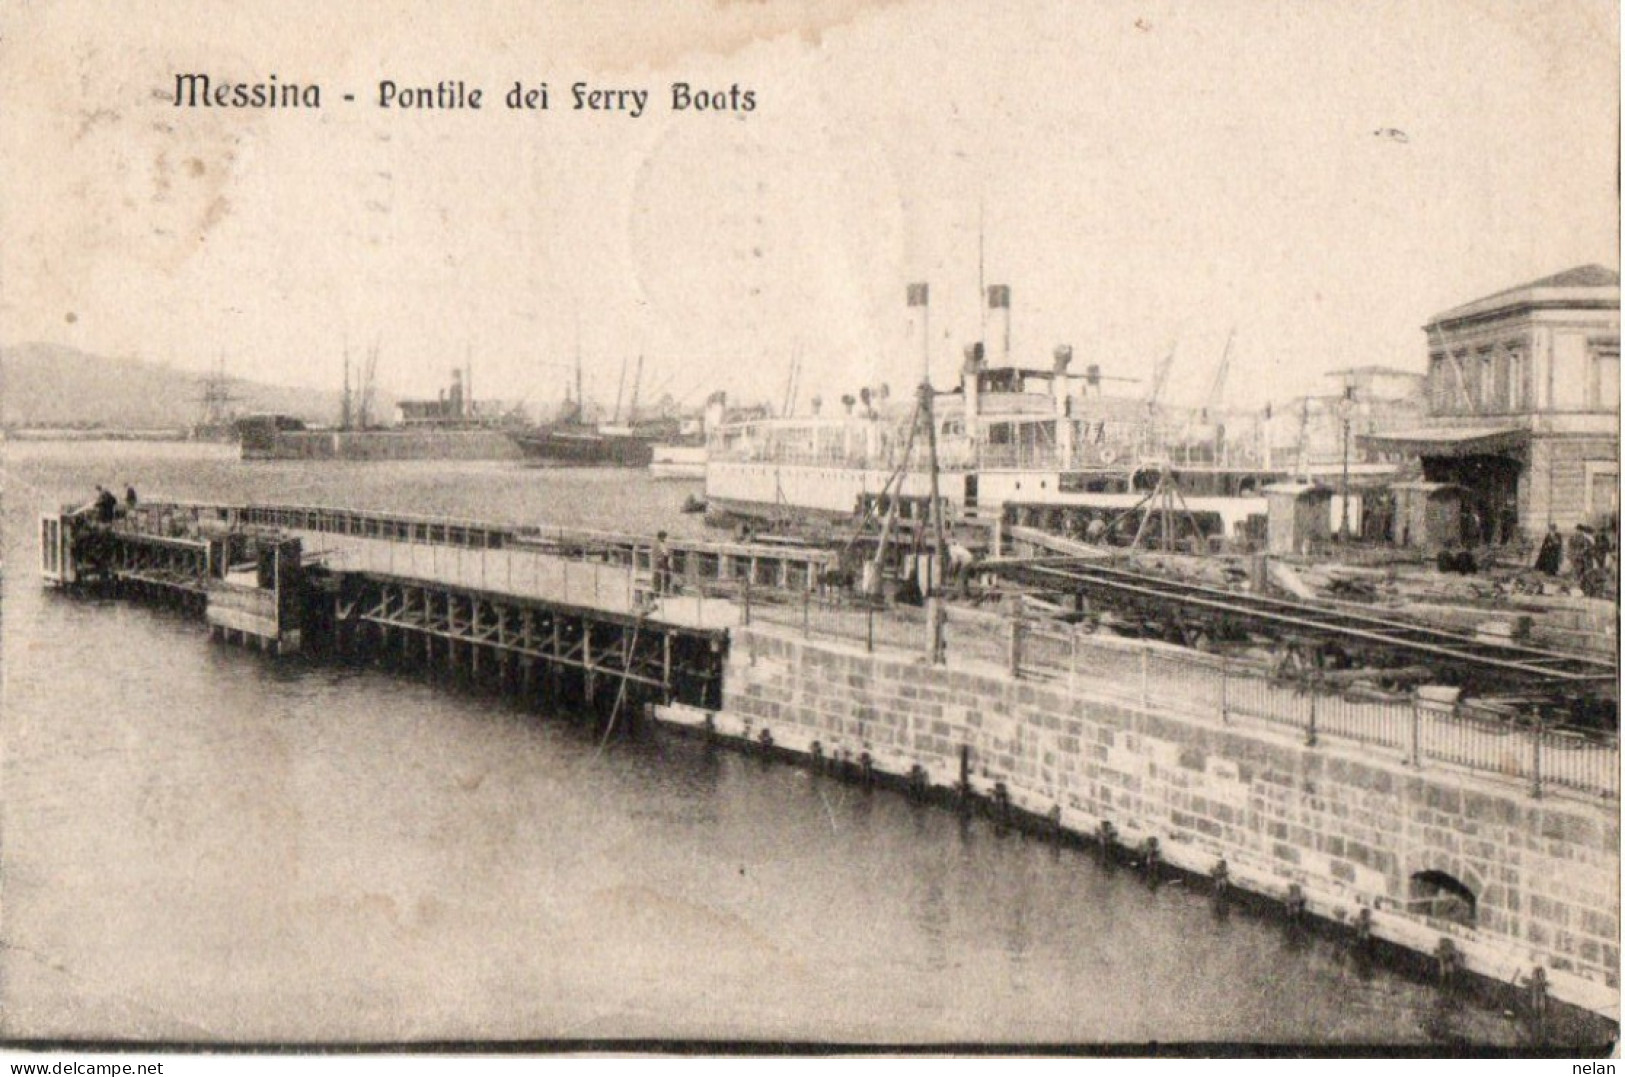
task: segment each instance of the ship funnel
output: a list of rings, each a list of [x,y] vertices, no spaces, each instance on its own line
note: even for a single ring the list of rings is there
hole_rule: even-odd
[[[923,380],[929,381],[930,372],[929,355],[929,283],[920,282],[907,285],[907,305],[912,316],[910,330],[911,340],[916,342]]]
[[[985,364],[983,342],[976,342],[965,347],[961,385],[964,398],[965,420],[966,433],[974,437],[978,429],[980,376]]]
[[[718,429],[724,424],[726,410],[726,392],[718,390],[707,399],[703,417],[705,427],[708,431]]]
[[[964,347],[964,358],[963,373],[968,376],[973,376],[980,373],[983,369],[985,364],[984,346],[982,342],[976,342]]]
[[[453,418],[462,418],[464,414],[464,400],[463,377],[461,370],[453,369],[451,373],[451,381],[449,394],[447,400],[449,416]]]
[[[1010,313],[1011,293],[1009,285],[990,285],[987,289],[987,306],[994,337],[1000,344],[999,363],[1005,367],[1011,364],[1011,332]]]

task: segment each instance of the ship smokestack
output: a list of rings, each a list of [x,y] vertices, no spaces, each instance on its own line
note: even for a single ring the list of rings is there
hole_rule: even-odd
[[[727,398],[725,390],[720,390],[713,393],[707,400],[703,416],[704,425],[707,432],[720,429],[725,419]]]
[[[1071,402],[1068,371],[1074,354],[1071,345],[1062,344],[1056,346],[1053,353],[1053,368],[1052,389],[1054,396],[1057,419],[1057,435],[1056,440],[1058,459],[1057,466],[1064,470],[1073,467],[1076,427],[1075,422],[1071,417]]]
[[[1011,334],[1010,311],[1011,293],[1009,285],[990,285],[987,289],[987,305],[994,337],[1000,344],[999,361],[1000,366],[1008,366],[1011,362]]]
[[[965,346],[961,380],[965,411],[965,431],[968,436],[974,437],[978,433],[980,376],[985,367],[984,344],[980,341]]]
[[[1070,394],[1069,369],[1073,356],[1073,350],[1070,345],[1062,344],[1056,346],[1053,353],[1053,364],[1052,391],[1058,406],[1058,412]]]
[[[924,282],[910,283],[907,288],[907,305],[913,318],[911,324],[911,337],[917,340],[923,381],[929,384],[930,378],[929,351],[930,347],[929,324],[929,284]]]

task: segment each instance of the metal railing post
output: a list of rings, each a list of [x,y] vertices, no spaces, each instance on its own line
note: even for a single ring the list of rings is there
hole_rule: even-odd
[[[1317,712],[1319,687],[1317,679],[1311,679],[1308,686],[1309,698],[1309,711],[1306,746],[1314,747],[1317,742]]]
[[[1420,740],[1421,706],[1419,699],[1413,699],[1411,711],[1411,764],[1419,769],[1422,765],[1422,760]]]
[[[1227,656],[1221,655],[1220,660],[1221,687],[1220,700],[1220,713],[1221,723],[1227,724],[1229,712],[1229,664]]]
[[[749,576],[746,576],[743,582],[743,623],[748,626],[751,622],[751,582]]]
[[[803,616],[802,621],[803,635],[804,639],[810,638],[810,616],[811,596],[810,592],[804,592],[803,597]]]
[[[1538,799],[1542,797],[1541,749],[1543,737],[1543,721],[1541,715],[1537,712],[1533,733],[1533,751],[1532,755],[1533,773],[1533,780],[1532,797]]]
[[[1142,640],[1140,652],[1141,705],[1142,709],[1149,709],[1149,648]]]
[[[869,653],[873,653],[875,644],[874,633],[874,606],[866,604],[866,649]]]
[[[1075,695],[1077,686],[1077,675],[1079,644],[1077,625],[1072,625],[1070,635],[1069,676],[1068,680],[1069,692]]]

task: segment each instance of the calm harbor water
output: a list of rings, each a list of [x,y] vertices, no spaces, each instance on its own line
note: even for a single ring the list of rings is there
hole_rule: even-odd
[[[1516,1045],[1521,1029],[1509,1016],[1355,960],[1340,946],[1241,910],[1219,917],[1203,896],[1100,868],[1086,853],[994,831],[989,824],[662,734],[601,744],[586,725],[387,672],[280,661],[211,643],[201,623],[167,612],[50,594],[37,581],[36,514],[105,483],[156,498],[305,502],[601,527],[702,531],[676,508],[693,488],[622,472],[546,472],[503,463],[240,464],[225,449],[171,444],[11,444],[4,447],[3,766],[0,800],[0,1009],[4,1036],[186,1040],[677,1039],[1095,1043],[1159,1041]]]

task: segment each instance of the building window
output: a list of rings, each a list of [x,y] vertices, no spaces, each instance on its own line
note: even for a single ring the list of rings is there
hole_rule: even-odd
[[[1619,345],[1617,340],[1607,341],[1593,341],[1591,345],[1591,375],[1590,394],[1592,410],[1618,412],[1620,408]]]
[[[1471,414],[1478,410],[1479,390],[1475,381],[1478,365],[1472,361],[1472,354],[1465,352],[1440,352],[1431,356],[1431,369],[1428,388],[1432,413],[1437,415],[1456,414]]]
[[[1507,353],[1507,388],[1506,397],[1507,411],[1516,413],[1525,409],[1525,386],[1526,376],[1524,356],[1521,351],[1514,350]]]
[[[1481,349],[1478,354],[1477,371],[1477,390],[1478,412],[1486,414],[1496,411],[1495,386],[1495,373],[1494,354],[1488,349]]]
[[[1435,353],[1430,356],[1428,386],[1429,407],[1431,414],[1438,415],[1447,413],[1450,409],[1450,403],[1453,396],[1447,357],[1442,353]],[[1307,401],[1304,408],[1307,419]]]
[[[1619,464],[1614,461],[1588,461],[1584,463],[1585,473],[1585,507],[1586,517],[1594,519],[1619,513]]]

